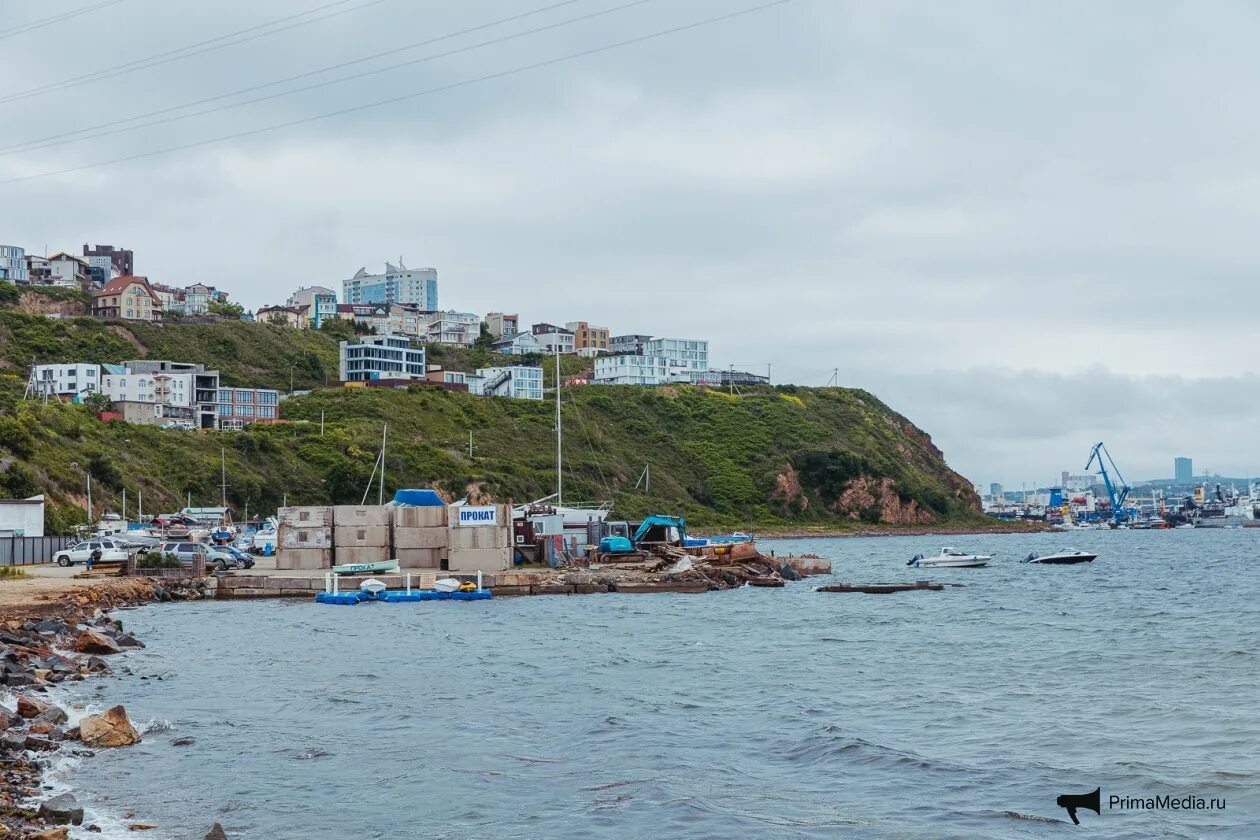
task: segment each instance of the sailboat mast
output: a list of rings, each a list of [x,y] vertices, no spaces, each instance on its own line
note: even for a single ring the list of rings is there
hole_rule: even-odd
[[[225,455],[225,448],[221,446],[221,506],[226,508],[226,478]]]
[[[561,384],[560,351],[559,340],[557,335],[555,350],[556,395],[556,430],[557,440],[556,444],[557,466],[557,506],[563,506],[562,450],[562,425],[561,402]]]

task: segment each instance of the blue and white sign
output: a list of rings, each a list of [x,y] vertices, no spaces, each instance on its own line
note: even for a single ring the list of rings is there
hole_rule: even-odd
[[[494,506],[463,506],[459,508],[458,525],[462,527],[491,526],[498,526],[498,508]]]

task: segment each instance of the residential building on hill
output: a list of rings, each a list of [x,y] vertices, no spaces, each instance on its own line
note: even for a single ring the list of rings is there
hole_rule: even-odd
[[[653,337],[649,335],[630,334],[609,338],[608,353],[613,354],[643,354],[647,344]]]
[[[20,246],[0,245],[0,281],[24,284],[28,282],[28,275],[25,250]]]
[[[106,366],[102,376],[102,390],[111,400],[127,422],[168,427],[206,429],[218,429],[219,371],[206,369],[204,365],[166,360],[129,360],[121,366]]]
[[[238,429],[253,423],[273,423],[279,421],[278,406],[280,397],[279,391],[272,389],[245,388],[220,386],[218,390],[217,413],[217,422],[220,429]]]
[[[83,258],[87,265],[87,273],[91,287],[99,289],[113,279],[122,275],[114,268],[112,260],[105,256],[89,256]]]
[[[297,329],[304,329],[309,327],[309,319],[306,307],[271,306],[267,307],[260,307],[255,313],[255,320],[261,323],[268,323],[285,325]]]
[[[72,363],[70,364],[43,364],[34,366],[28,382],[29,393],[37,397],[47,397],[70,401],[78,401],[92,393],[100,391],[101,368],[98,364]]]
[[[532,326],[531,331],[542,346],[543,351],[549,353],[572,354],[576,352],[574,332],[548,323],[539,323]]]
[[[684,382],[689,381],[686,371],[679,367],[670,365],[666,359],[660,357],[634,354],[621,354],[597,357],[594,361],[594,384],[655,386],[675,382]]]
[[[529,332],[518,332],[499,339],[492,344],[492,349],[496,352],[508,355],[524,355],[541,353],[543,348],[541,343],[536,336]]]
[[[467,348],[473,346],[479,336],[482,321],[480,316],[470,313],[461,313],[453,311],[432,313],[426,329],[426,339],[428,343]]]
[[[709,342],[705,340],[670,338],[652,338],[646,343],[642,352],[647,356],[653,356],[665,359],[669,366],[681,368],[690,374],[703,373],[709,369]]]
[[[510,366],[503,367],[479,368],[475,374],[481,379],[477,384],[477,393],[483,396],[498,396],[519,399],[543,400],[543,371],[542,367]]]
[[[34,285],[50,285],[52,281],[51,269],[47,258],[40,255],[27,254],[25,259],[26,267],[27,283]]]
[[[490,335],[497,339],[513,335],[519,332],[519,316],[515,314],[506,314],[498,312],[487,313],[484,320]]]
[[[191,316],[205,315],[209,313],[209,306],[211,302],[222,301],[226,299],[226,295],[215,288],[201,283],[195,283],[184,288],[184,314]]]
[[[134,254],[132,250],[117,248],[107,245],[90,247],[86,242],[83,246],[82,257],[87,258],[98,257],[108,259],[113,272],[118,276],[134,276]]]
[[[342,382],[364,381],[378,379],[406,379],[425,380],[427,372],[424,347],[412,347],[411,341],[406,337],[386,335],[365,336],[352,342],[340,341],[340,356],[339,377]]]
[[[438,310],[438,284],[436,268],[408,269],[400,259],[397,265],[387,262],[383,274],[370,274],[363,267],[350,279],[343,281],[343,302],[350,304],[381,304],[392,303],[409,304],[420,310],[433,311]]]
[[[103,318],[115,318],[146,321],[161,321],[163,317],[162,303],[145,277],[124,276],[116,278],[94,293],[92,307],[93,316]]]
[[[60,287],[88,290],[92,288],[91,279],[87,262],[80,257],[64,252],[59,252],[48,258],[48,266],[52,285]]]
[[[286,305],[290,307],[306,306],[312,327],[318,329],[326,321],[337,318],[338,305],[335,291],[329,288],[320,286],[301,287],[289,296]]]
[[[743,371],[731,370],[710,370],[704,372],[691,374],[691,383],[696,384],[701,384],[713,387],[748,386],[769,384],[770,377]]]
[[[609,348],[610,330],[606,327],[594,326],[584,321],[568,322],[565,328],[574,334],[575,342],[575,349],[579,355],[593,356],[608,352]]]

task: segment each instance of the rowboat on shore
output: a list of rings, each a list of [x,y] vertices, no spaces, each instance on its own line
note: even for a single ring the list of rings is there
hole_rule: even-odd
[[[397,558],[385,561],[362,564],[348,564],[333,566],[332,570],[335,574],[340,575],[375,574],[395,572],[399,571],[399,564]]]

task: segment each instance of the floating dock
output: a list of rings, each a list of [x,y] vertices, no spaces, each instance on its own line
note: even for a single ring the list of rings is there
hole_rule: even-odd
[[[434,591],[387,591],[375,595],[361,591],[339,592],[317,592],[315,599],[317,603],[339,605],[351,605],[370,602],[399,603],[412,603],[430,601],[467,601],[490,600],[493,592],[487,588],[482,590],[448,592]]]
[[[923,580],[911,583],[835,584],[816,587],[816,592],[879,594],[889,594],[908,591],[940,591],[947,587],[961,587],[961,584],[950,584],[936,583]]]

